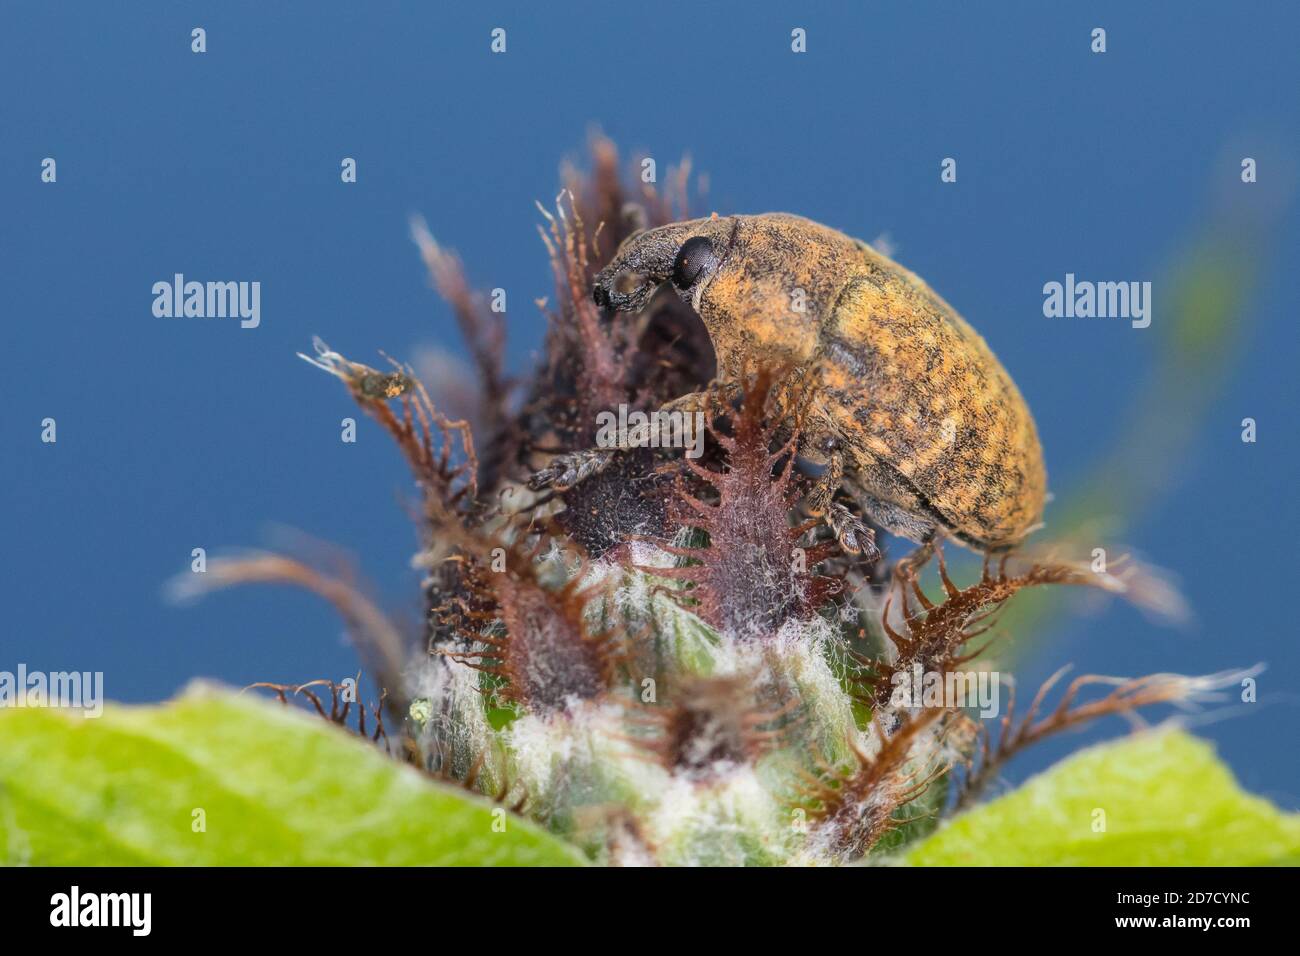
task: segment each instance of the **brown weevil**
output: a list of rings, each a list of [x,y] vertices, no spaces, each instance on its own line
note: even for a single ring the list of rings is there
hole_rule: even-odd
[[[842,483],[879,526],[927,546],[940,533],[983,552],[1013,548],[1040,523],[1046,492],[1046,473],[1034,420],[1016,385],[977,332],[920,278],[855,238],[789,213],[700,218],[668,225],[630,236],[595,279],[593,299],[613,311],[639,311],[665,281],[698,313],[714,344],[720,382],[736,387],[756,364],[802,368],[812,386],[801,422],[801,455],[826,467],[809,500],[848,551],[871,550],[871,532],[832,496]],[[589,451],[559,458],[534,477],[533,485],[565,485],[595,470]],[[676,409],[700,407],[708,395],[698,391],[669,404]]]

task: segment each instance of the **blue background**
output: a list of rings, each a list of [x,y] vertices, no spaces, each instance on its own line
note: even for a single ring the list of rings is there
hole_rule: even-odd
[[[188,567],[190,550],[266,545],[284,525],[348,547],[391,608],[414,619],[419,611],[404,463],[366,418],[355,446],[339,442],[339,419],[356,413],[342,387],[294,358],[315,333],[353,358],[410,357],[423,345],[460,349],[448,308],[431,291],[406,226],[414,211],[464,257],[475,285],[509,290],[512,363],[529,364],[543,325],[531,301],[552,292],[533,201],[555,197],[559,159],[581,156],[591,124],[665,167],[687,152],[712,181],[707,206],[722,212],[791,210],[869,240],[887,231],[902,262],[922,274],[984,333],[1021,386],[1039,421],[1054,489],[1063,498],[1113,446],[1161,355],[1162,279],[1191,242],[1245,218],[1258,282],[1232,318],[1226,387],[1214,389],[1177,461],[1126,461],[1159,477],[1156,496],[1131,517],[1125,539],[1179,577],[1197,617],[1186,629],[1160,629],[1120,603],[1056,629],[1024,662],[1019,678],[1031,687],[1064,661],[1101,673],[1204,672],[1267,661],[1258,705],[1198,729],[1216,741],[1245,784],[1292,808],[1300,802],[1296,627],[1297,218],[1295,214],[1299,15],[1295,3],[1051,5],[1045,4],[524,4],[8,3],[0,25],[0,280],[3,297],[3,610],[0,668],[105,670],[108,695],[134,701],[166,698],[196,674],[233,682],[341,677],[356,669],[339,621],[312,596],[274,587],[232,590],[180,608],[163,599],[163,582]],[[1094,280],[1155,280],[1155,323],[1142,332],[1121,321],[1044,319],[1041,286],[1069,272]],[[178,272],[196,279],[262,281],[262,324],[154,318],[151,285]],[[1083,741],[1072,737],[1016,762],[1017,779]],[[1240,184],[1243,155],[1259,159],[1259,184]],[[508,54],[489,54],[489,30],[508,29]],[[791,27],[807,28],[809,53],[790,53]],[[339,182],[343,156],[359,160],[359,183]],[[1239,441],[1242,417],[1259,420],[1258,444]],[[940,183],[939,161],[958,158],[958,183]],[[1106,26],[1109,52],[1091,54],[1089,32]],[[58,184],[38,180],[45,156],[58,159]],[[58,419],[57,445],[39,442],[44,417]],[[192,27],[207,28],[208,53],[190,52]],[[1095,740],[1123,729],[1112,722],[1083,735]]]

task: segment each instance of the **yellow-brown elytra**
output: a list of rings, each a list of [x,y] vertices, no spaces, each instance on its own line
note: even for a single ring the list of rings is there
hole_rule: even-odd
[[[801,454],[827,467],[810,500],[848,551],[871,549],[871,532],[832,496],[843,483],[875,522],[891,532],[925,544],[941,533],[984,552],[1011,549],[1039,524],[1046,495],[1046,473],[1034,420],[1016,385],[977,332],[920,278],[857,239],[795,215],[775,214],[703,218],[666,225],[629,237],[595,280],[593,296],[598,305],[616,311],[638,311],[665,281],[699,314],[714,344],[720,381],[738,386],[756,365],[800,367],[808,371],[812,397],[802,414]],[[559,457],[533,478],[533,485],[567,487],[609,461],[609,451],[592,463],[590,451]],[[672,409],[700,408],[708,393],[695,392],[669,403]]]

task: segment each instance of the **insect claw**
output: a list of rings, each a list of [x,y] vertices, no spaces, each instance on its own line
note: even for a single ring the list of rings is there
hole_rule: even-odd
[[[824,519],[834,534],[841,548],[849,554],[864,554],[869,560],[879,556],[879,551],[876,546],[874,530],[866,525],[841,503],[834,502],[827,508]]]
[[[613,459],[617,450],[603,449],[588,449],[557,456],[545,467],[535,472],[527,481],[527,486],[530,490],[538,491],[548,487],[560,492],[567,491],[587,478],[604,470]]]
[[[554,463],[533,473],[527,480],[527,486],[530,490],[537,491],[550,487],[560,490],[564,490],[558,482],[564,471]]]

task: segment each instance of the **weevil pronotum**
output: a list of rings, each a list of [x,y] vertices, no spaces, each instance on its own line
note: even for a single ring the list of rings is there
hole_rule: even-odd
[[[629,237],[595,279],[593,297],[599,306],[617,311],[638,311],[665,281],[700,315],[716,350],[719,380],[734,387],[757,362],[806,369],[813,387],[802,424],[801,455],[826,466],[809,499],[847,550],[872,549],[871,531],[833,496],[842,483],[880,527],[928,546],[939,533],[986,552],[1015,546],[1039,523],[1045,499],[1046,475],[1035,423],[1017,387],[982,338],[920,278],[858,240],[804,218],[785,214],[701,218],[667,225]],[[532,486],[569,486],[607,463],[611,452],[582,451],[560,457],[534,476]],[[700,407],[708,393],[696,392],[669,403],[673,408]]]

